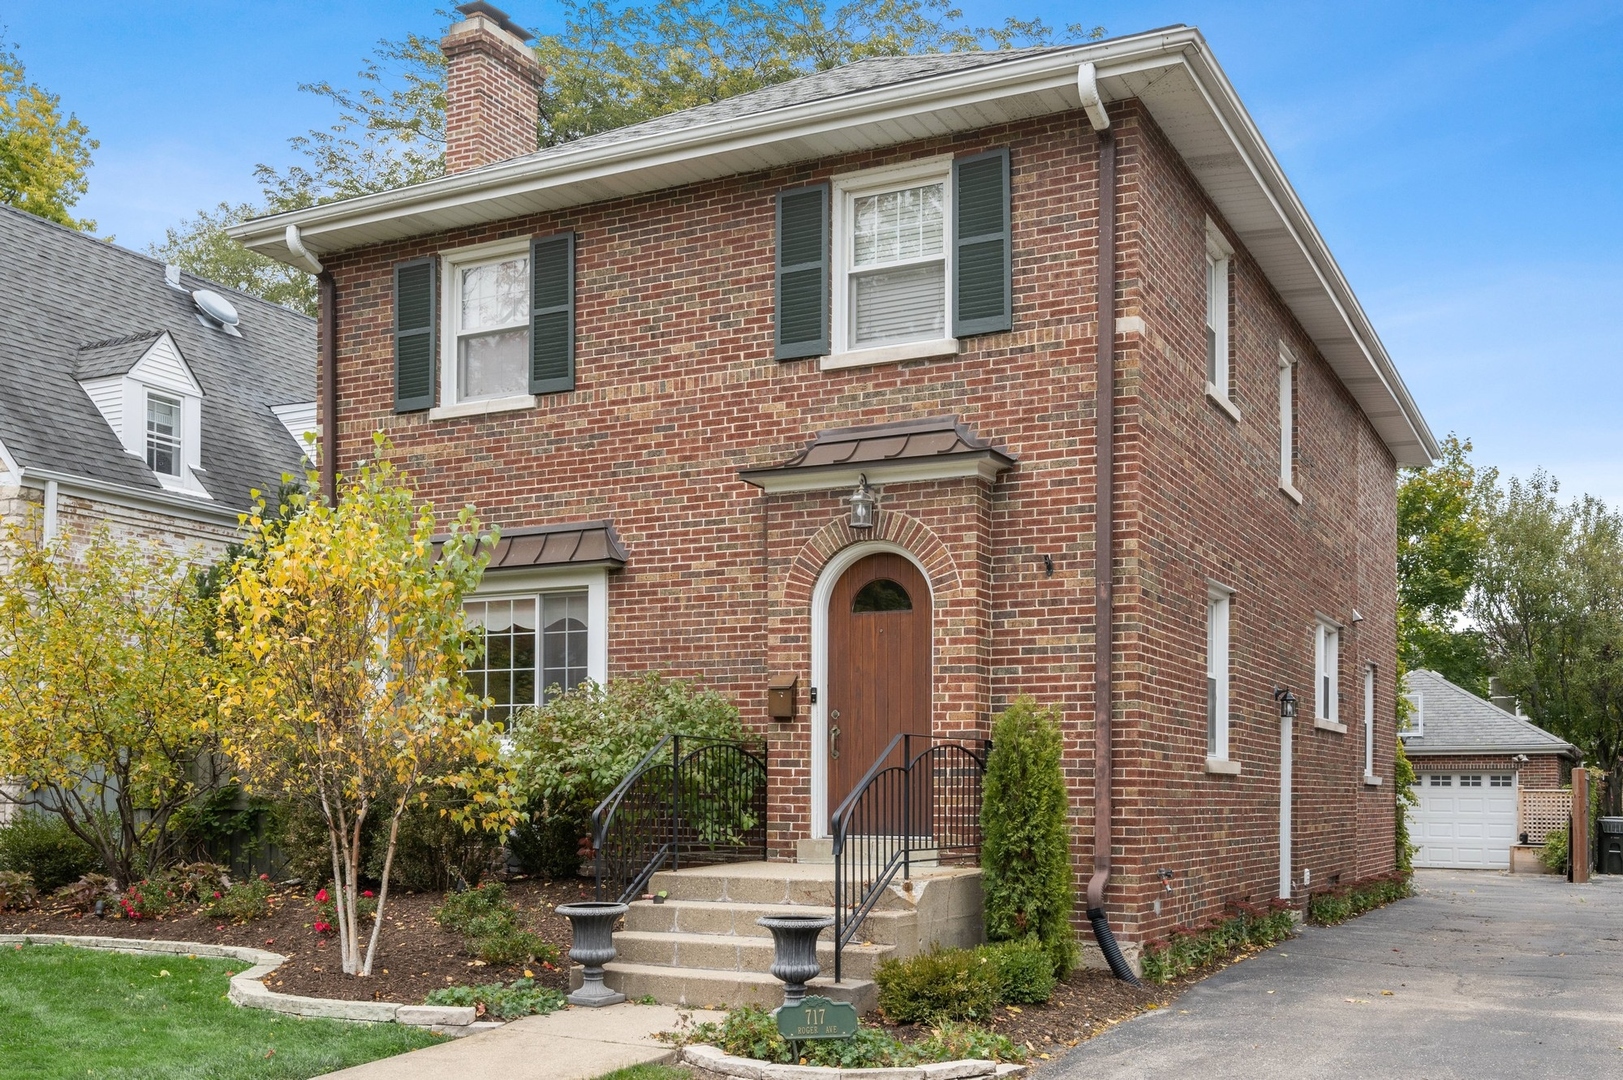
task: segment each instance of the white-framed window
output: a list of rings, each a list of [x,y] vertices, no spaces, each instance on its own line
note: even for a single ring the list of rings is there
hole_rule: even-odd
[[[951,158],[937,157],[899,167],[874,170],[835,178],[832,187],[832,353],[854,362],[876,362],[957,352],[950,328],[949,285],[952,279],[950,227],[953,200]]]
[[[442,256],[443,306],[442,376],[441,400],[445,405],[529,398],[531,346],[531,240],[527,237],[448,252]]]
[[[1230,273],[1233,251],[1214,222],[1208,219],[1206,223],[1206,304],[1205,331],[1207,392],[1225,403],[1230,399],[1230,320],[1229,315]]]
[[[505,723],[515,710],[544,702],[587,681],[607,681],[607,582],[605,570],[593,569],[547,569],[488,576],[478,592],[463,602],[468,627],[483,633],[483,645],[475,662],[466,670],[471,691],[493,700],[486,716]]]
[[[1294,466],[1295,452],[1295,403],[1294,384],[1297,365],[1294,356],[1285,345],[1280,343],[1278,359],[1278,407],[1280,431],[1279,456],[1279,482],[1281,490],[1299,503],[1302,498],[1295,484]]]
[[[1406,715],[1399,721],[1398,732],[1400,736],[1409,737],[1423,737],[1424,725],[1424,699],[1423,694],[1417,692],[1403,695],[1408,707]]]
[[[1330,723],[1339,723],[1339,653],[1340,641],[1339,628],[1322,622],[1317,625],[1315,636],[1315,718]]]
[[[1363,711],[1364,719],[1364,775],[1366,779],[1373,779],[1375,775],[1374,771],[1376,678],[1376,664],[1366,664],[1364,675]]]
[[[1214,586],[1209,589],[1207,608],[1207,659],[1206,702],[1208,758],[1222,761],[1229,760],[1230,715],[1229,711],[1231,654],[1230,649],[1230,624],[1231,592]]]
[[[177,478],[182,475],[183,461],[183,429],[182,404],[180,399],[149,392],[146,396],[145,456],[148,467],[161,476]]]
[[[1434,773],[1429,776],[1428,784],[1432,787],[1453,787],[1453,778],[1451,774],[1440,774]]]
[[[1514,786],[1514,774],[1491,774],[1489,778],[1489,786],[1495,788],[1510,788]]]
[[[1472,787],[1483,787],[1481,774],[1462,774],[1459,778],[1459,786],[1463,788]]]

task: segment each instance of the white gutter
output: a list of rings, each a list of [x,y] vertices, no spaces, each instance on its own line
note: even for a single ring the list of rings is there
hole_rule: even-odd
[[[235,529],[240,525],[241,512],[196,498],[163,491],[144,490],[46,469],[25,467],[20,470],[20,483],[25,486],[43,488],[47,499],[47,538],[55,534],[50,518],[55,516],[55,505],[58,496],[79,497],[125,508]]]
[[[320,261],[311,254],[303,243],[298,224],[289,223],[286,228],[284,235],[285,244],[295,260],[311,273],[320,274],[324,269]]]

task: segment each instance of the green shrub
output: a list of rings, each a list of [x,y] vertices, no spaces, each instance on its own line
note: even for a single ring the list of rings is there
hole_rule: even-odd
[[[591,812],[663,737],[672,733],[717,739],[739,739],[746,735],[735,706],[720,694],[685,680],[667,678],[655,670],[636,677],[609,680],[607,686],[587,681],[540,707],[523,710],[514,715],[510,730],[521,791],[532,811],[533,832],[523,843],[536,842],[532,864],[572,878],[579,860],[574,854]]]
[[[0,871],[0,911],[11,910],[22,911],[33,907],[39,898],[39,892],[30,874],[16,871]]]
[[[925,1039],[909,1044],[882,1030],[863,1025],[852,1038],[804,1041],[799,1044],[800,1059],[812,1066],[847,1069],[901,1067],[968,1058],[988,1059],[1003,1062],[1024,1062],[1024,1057],[1009,1038],[968,1025],[943,1021]],[[717,1046],[727,1054],[771,1063],[796,1064],[792,1047],[779,1035],[774,1015],[754,1005],[730,1011],[721,1022],[704,1022],[668,1038],[680,1044],[704,1043]]]
[[[391,865],[391,889],[397,886],[409,892],[439,892],[478,885],[500,858],[501,836],[481,829],[465,830],[444,812],[467,800],[463,794],[445,790],[433,791],[425,804],[411,806],[402,814],[394,859]],[[365,860],[365,872],[371,879],[381,880],[387,845],[387,822],[383,822]]]
[[[41,893],[50,893],[101,867],[97,855],[54,814],[24,812],[16,815],[11,822],[0,826],[0,869],[29,874]]]
[[[1567,869],[1569,850],[1569,837],[1566,828],[1559,828],[1549,833],[1539,855],[1539,859],[1546,869],[1554,873],[1565,873]]]
[[[581,851],[583,838],[587,838],[590,831],[589,815],[566,810],[549,816],[540,804],[531,804],[508,839],[508,851],[526,873],[552,881],[576,878],[583,858]]]
[[[1409,896],[1412,890],[1408,875],[1395,873],[1363,880],[1314,894],[1309,898],[1306,915],[1309,921],[1323,925],[1332,925],[1396,900]]]
[[[430,991],[423,1004],[462,1007],[474,1007],[481,1018],[490,1017],[510,1020],[524,1016],[551,1013],[563,1007],[566,998],[560,991],[549,988],[537,986],[531,978],[521,978],[505,986],[499,982],[475,987],[457,986]]]
[[[1222,918],[1214,918],[1201,925],[1174,928],[1168,938],[1146,942],[1141,954],[1143,977],[1149,982],[1164,983],[1230,957],[1243,948],[1267,947],[1291,935],[1294,925],[1290,908],[1284,901],[1274,900],[1265,905],[1235,904],[1235,914]]]
[[[176,899],[168,881],[161,877],[144,879],[129,886],[119,898],[118,904],[124,918],[136,921],[153,918],[166,913],[174,906]]]
[[[216,891],[203,903],[202,912],[212,918],[223,918],[239,924],[267,917],[271,914],[271,884],[266,876],[249,881],[237,883]]]
[[[875,974],[879,1005],[886,1017],[895,1022],[928,1022],[940,1019],[963,1020],[988,1018],[1003,999],[1003,984],[999,964],[990,956],[975,950],[936,948],[905,959],[892,959],[882,962]]]
[[[558,951],[522,926],[516,906],[507,900],[504,886],[499,883],[488,883],[478,887],[449,895],[435,913],[436,920],[444,929],[461,934],[468,954],[492,964],[514,964],[528,959],[557,960]]]
[[[1075,965],[1078,951],[1070,921],[1074,900],[1069,844],[1068,800],[1061,766],[1062,744],[1057,708],[1039,708],[1031,697],[1021,696],[997,718],[992,731],[993,749],[987,762],[981,819],[983,832],[982,865],[987,937],[993,941],[1013,941],[1035,936],[1050,951],[1055,972],[1062,976]]]
[[[1049,1001],[1057,983],[1051,952],[1034,937],[1023,941],[998,943],[982,946],[975,952],[991,961],[997,971],[1001,988],[1000,999],[1001,1003],[1024,1004],[1037,1004]]]
[[[1394,764],[1395,820],[1394,831],[1395,853],[1395,865],[1397,872],[1407,876],[1413,873],[1413,857],[1419,848],[1410,841],[1407,814],[1409,807],[1418,805],[1419,799],[1414,790],[1417,784],[1417,777],[1406,754],[1402,738],[1396,740]],[[1410,707],[1406,697],[1399,695],[1398,704],[1401,719]]]

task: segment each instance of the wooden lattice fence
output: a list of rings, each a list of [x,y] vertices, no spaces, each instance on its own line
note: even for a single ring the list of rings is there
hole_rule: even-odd
[[[1572,791],[1565,789],[1535,789],[1521,788],[1518,797],[1518,833],[1526,833],[1530,844],[1542,845],[1551,832],[1566,830],[1572,806]]]

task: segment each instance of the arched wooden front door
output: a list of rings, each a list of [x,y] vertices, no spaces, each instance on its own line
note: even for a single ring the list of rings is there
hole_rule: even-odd
[[[865,556],[844,572],[831,592],[828,615],[828,680],[827,721],[829,741],[828,806],[832,815],[895,734],[931,731],[932,627],[930,592],[922,573],[905,557],[891,552]]]

